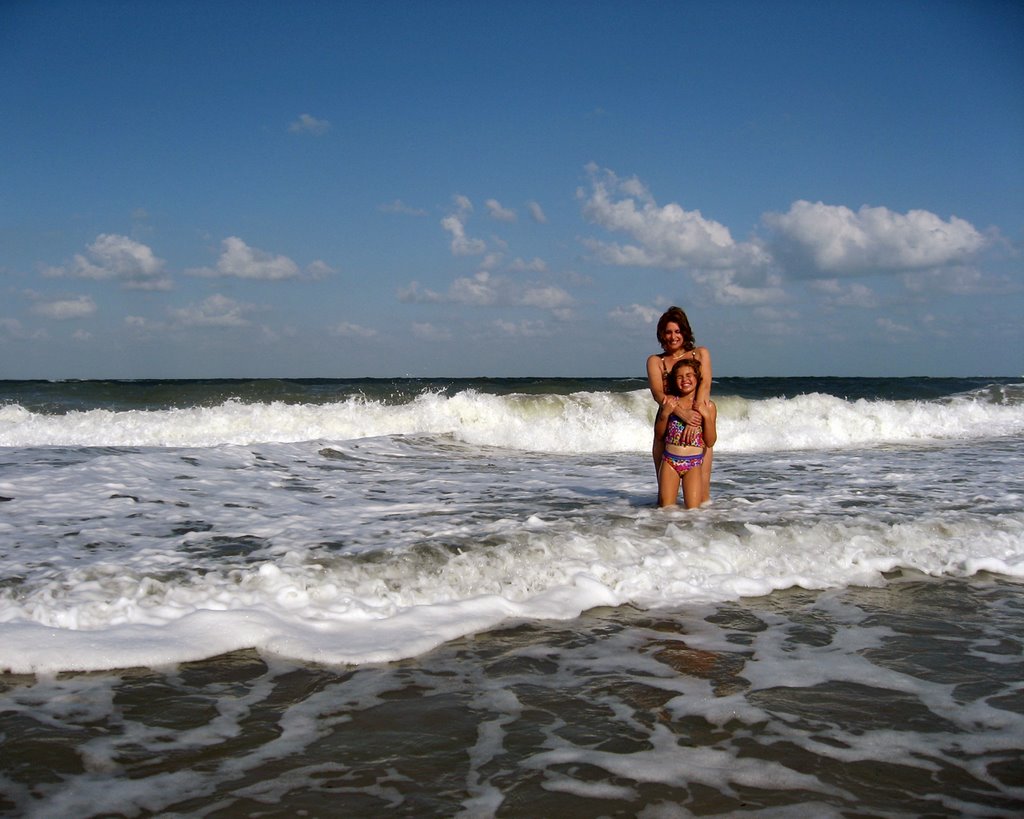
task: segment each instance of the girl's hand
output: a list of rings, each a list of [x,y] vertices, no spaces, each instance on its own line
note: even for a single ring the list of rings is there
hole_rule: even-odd
[[[706,400],[699,405],[696,409],[702,420],[708,420],[712,421],[716,419],[717,415],[717,408],[715,404],[709,400]]]

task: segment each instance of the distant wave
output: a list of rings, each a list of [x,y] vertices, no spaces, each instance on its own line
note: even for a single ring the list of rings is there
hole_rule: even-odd
[[[233,399],[212,406],[151,410],[94,409],[53,415],[32,411],[14,403],[0,407],[0,447],[200,447],[268,442],[339,441],[394,435],[442,435],[472,445],[487,445],[532,452],[584,453],[645,451],[649,448],[655,407],[646,389],[623,392],[590,391],[567,394],[487,394],[470,389],[451,394],[423,391],[402,404],[356,396],[330,403],[247,402]],[[727,395],[715,398],[719,409],[719,453],[802,449],[856,448],[956,439],[966,440],[1014,435],[1024,433],[1024,402],[1019,385],[999,385],[936,400],[850,400],[820,393],[756,399]]]

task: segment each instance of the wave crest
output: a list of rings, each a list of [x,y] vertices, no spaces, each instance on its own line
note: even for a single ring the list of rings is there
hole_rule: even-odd
[[[469,389],[450,395],[426,391],[399,405],[358,396],[327,404],[226,401],[214,406],[151,410],[88,410],[48,416],[14,404],[0,407],[0,445],[14,447],[47,446],[96,447],[193,447],[274,442],[339,441],[398,435],[437,435],[475,446],[495,446],[514,450],[563,453],[644,452],[650,448],[655,407],[647,391],[492,395]],[[1024,405],[1006,386],[935,401],[849,400],[819,393],[783,398],[752,399],[735,396],[718,397],[719,452],[751,452],[780,450],[847,448],[1019,435],[1024,431]]]

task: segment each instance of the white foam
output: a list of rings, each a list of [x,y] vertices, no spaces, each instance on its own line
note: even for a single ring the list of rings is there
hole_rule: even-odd
[[[149,552],[70,567],[38,582],[32,591],[0,592],[0,668],[18,672],[101,669],[182,662],[248,647],[291,658],[329,663],[379,662],[417,655],[453,638],[491,628],[510,618],[566,619],[593,607],[631,603],[646,607],[764,595],[778,589],[879,584],[883,573],[901,565],[937,575],[968,574],[976,564],[1000,565],[1008,575],[1024,576],[1024,515],[1004,518],[995,528],[975,521],[924,520],[891,527],[869,519],[774,526],[746,525],[743,529],[687,526],[687,512],[672,514],[642,512],[637,521],[580,533],[576,524],[515,533],[496,546],[453,554],[444,562],[427,562],[402,552],[374,561],[291,553],[247,567],[155,579]]]
[[[521,451],[572,453],[637,452],[649,450],[655,408],[647,390],[625,393],[583,392],[570,395],[490,395],[468,390],[449,396],[427,392],[402,405],[355,398],[329,404],[245,403],[231,400],[217,406],[182,409],[113,411],[100,409],[56,415],[36,414],[16,405],[0,406],[0,446],[186,447],[321,440],[346,441],[389,435],[443,435],[474,445],[498,446]],[[719,399],[719,452],[733,452],[868,447],[876,445],[1014,435],[1024,433],[1024,405],[967,400],[937,402],[865,400],[849,401],[820,393],[795,397],[752,400],[726,396]]]
[[[714,503],[698,511],[654,509],[647,421],[635,421],[642,443],[635,453],[579,453],[585,438],[562,442],[569,454],[552,453],[567,414],[577,414],[577,428],[604,423],[619,431],[651,401],[646,394],[482,397],[467,392],[452,398],[425,396],[399,407],[353,402],[325,407],[233,404],[202,410],[49,417],[11,411],[17,419],[87,428],[88,436],[129,434],[128,418],[204,438],[230,412],[341,424],[356,439],[305,443],[67,450],[5,449],[0,511],[0,669],[47,671],[165,665],[248,647],[301,660],[356,664],[412,656],[453,638],[493,627],[507,618],[571,618],[594,606],[628,604],[651,607],[765,595],[777,589],[879,584],[883,573],[902,566],[935,575],[970,575],[983,570],[1024,577],[1024,513],[1021,509],[1021,452],[1014,439],[912,448],[781,451],[749,456],[719,448]],[[766,430],[792,402],[744,402],[721,401],[738,437],[745,427]],[[883,402],[838,402],[851,416],[837,425],[848,432],[868,417],[891,411]],[[402,430],[439,428],[447,417],[447,434],[357,436],[386,422]],[[518,424],[505,448],[458,442],[458,437],[494,441],[507,422]],[[917,407],[934,422],[950,409],[937,403]],[[808,407],[831,406],[836,399],[807,396]],[[313,425],[294,432],[301,437],[321,430]],[[948,428],[963,434],[962,417]],[[192,434],[182,419],[197,421]]]

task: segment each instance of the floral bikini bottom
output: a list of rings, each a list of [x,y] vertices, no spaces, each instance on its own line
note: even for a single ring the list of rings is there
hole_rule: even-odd
[[[704,457],[703,453],[692,455],[676,455],[667,452],[663,453],[663,461],[666,462],[681,476],[687,472],[701,465]]]

